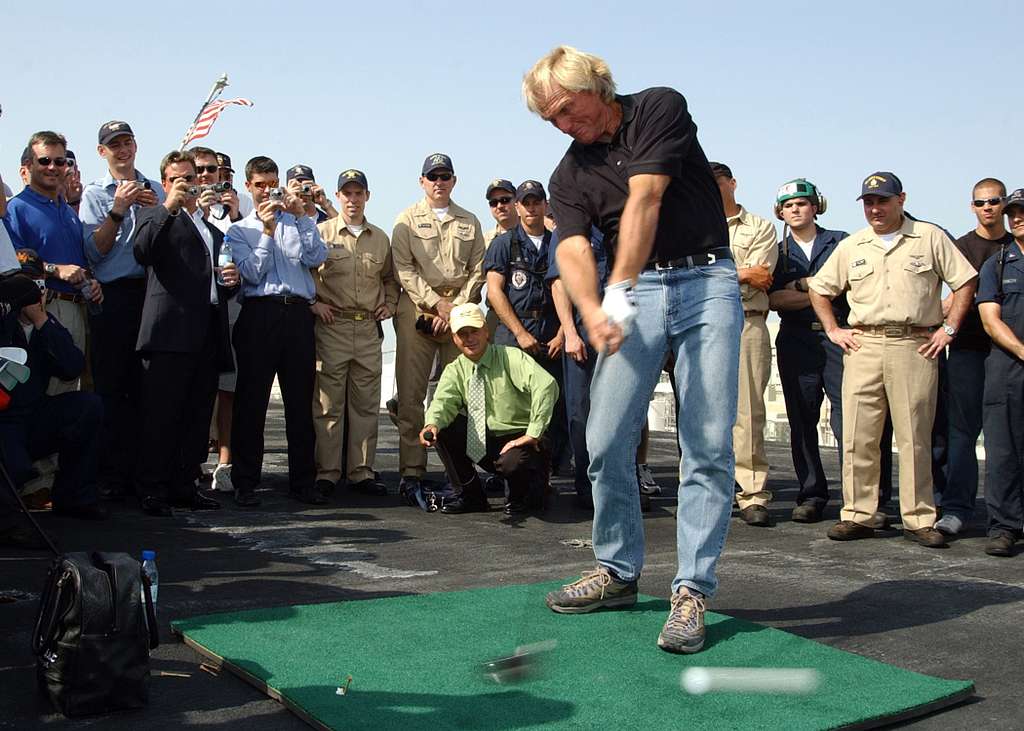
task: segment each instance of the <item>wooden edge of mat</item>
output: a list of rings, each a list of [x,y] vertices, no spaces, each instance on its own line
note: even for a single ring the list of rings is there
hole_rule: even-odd
[[[253,675],[244,669],[225,659],[186,635],[179,628],[172,626],[172,633],[178,637],[182,642],[202,656],[212,661],[220,668],[225,668],[238,677],[286,708],[297,717],[312,727],[321,731],[334,731],[334,729],[315,718],[308,713],[300,706],[292,702],[277,689],[269,685],[263,680]]]
[[[849,725],[838,727],[841,731],[859,731],[886,727],[921,717],[962,703],[970,699],[974,694],[975,689],[973,681],[967,688],[952,694],[921,705],[906,709],[895,714],[878,717],[866,720]]]

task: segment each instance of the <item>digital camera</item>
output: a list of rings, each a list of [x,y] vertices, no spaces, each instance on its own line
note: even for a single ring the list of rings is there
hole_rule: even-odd
[[[280,187],[269,190],[269,199],[275,201],[283,201],[286,192],[284,188]]]
[[[309,195],[313,193],[313,186],[310,184],[303,184],[301,187],[301,193],[304,195]]]
[[[147,180],[138,181],[138,180],[123,179],[118,181],[118,186],[123,185],[128,183],[135,182],[139,183],[144,190],[150,190],[151,188],[150,182]]]

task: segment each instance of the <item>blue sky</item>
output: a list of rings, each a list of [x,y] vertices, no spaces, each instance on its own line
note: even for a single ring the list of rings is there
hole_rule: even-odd
[[[483,188],[494,177],[547,179],[569,140],[528,113],[520,97],[521,76],[541,54],[562,42],[602,55],[610,64],[622,93],[657,85],[675,86],[688,98],[707,156],[730,163],[739,182],[738,199],[752,211],[768,216],[777,185],[798,175],[812,179],[831,200],[823,225],[854,231],[865,223],[856,199],[861,178],[878,168],[896,171],[908,191],[908,210],[961,234],[975,225],[968,204],[972,182],[989,174],[1024,187],[1020,148],[1009,143],[1022,107],[1008,83],[1008,71],[1018,65],[1015,6],[1002,1],[976,6],[948,1],[830,7],[826,4],[593,2],[525,5],[466,3],[437,4],[353,3],[301,7],[282,2],[189,6],[194,12],[177,15],[158,3],[104,9],[89,3],[57,3],[38,16],[32,3],[7,4],[0,14],[4,82],[0,86],[0,173],[17,192],[17,159],[30,133],[53,128],[67,135],[89,180],[105,172],[95,150],[97,127],[110,118],[129,120],[138,136],[140,170],[155,178],[160,156],[176,146],[216,76],[226,71],[232,81],[224,97],[246,96],[256,107],[228,109],[203,143],[232,154],[237,170],[254,154],[270,154],[282,167],[307,162],[330,189],[340,170],[355,166],[367,172],[371,189],[368,218],[389,231],[397,213],[421,195],[416,181],[423,158],[436,150],[452,154],[459,180],[453,198],[490,224]]]

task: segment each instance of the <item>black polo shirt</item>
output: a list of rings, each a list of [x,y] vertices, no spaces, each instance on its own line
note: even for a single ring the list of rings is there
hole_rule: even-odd
[[[982,324],[977,305],[973,300],[950,347],[954,350],[969,350],[986,352],[990,350],[991,341]],[[989,240],[978,235],[974,230],[957,239],[954,244],[979,273],[985,261],[999,251],[1001,246],[1012,244],[1014,240],[1012,235],[1008,231],[1000,240]]]
[[[561,239],[576,235],[590,236],[592,224],[603,233],[606,250],[612,258],[616,250],[620,220],[628,195],[628,181],[631,176],[641,174],[660,174],[672,177],[662,201],[651,260],[666,261],[718,247],[727,247],[729,242],[721,196],[696,135],[696,126],[689,113],[683,96],[671,88],[655,87],[635,94],[617,96],[623,115],[621,124],[610,142],[585,145],[574,141],[552,175],[548,189]]]

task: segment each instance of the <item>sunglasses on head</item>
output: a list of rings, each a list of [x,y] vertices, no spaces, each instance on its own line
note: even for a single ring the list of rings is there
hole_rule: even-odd
[[[220,168],[216,165],[197,165],[195,166],[197,174],[208,173],[216,173]]]
[[[72,163],[65,157],[37,157],[36,162],[43,167],[49,167],[51,163],[57,167],[64,167]]]
[[[428,172],[425,177],[428,181],[435,182],[439,180],[446,182],[450,181],[453,177],[453,173],[440,173]]]
[[[513,198],[510,196],[504,196],[493,198],[488,200],[490,207],[494,208],[500,205],[506,205],[512,202]]]
[[[1003,197],[994,197],[996,198],[980,199],[976,199],[972,201],[974,207],[980,208],[986,205],[993,206],[1000,205],[1003,201]]]

